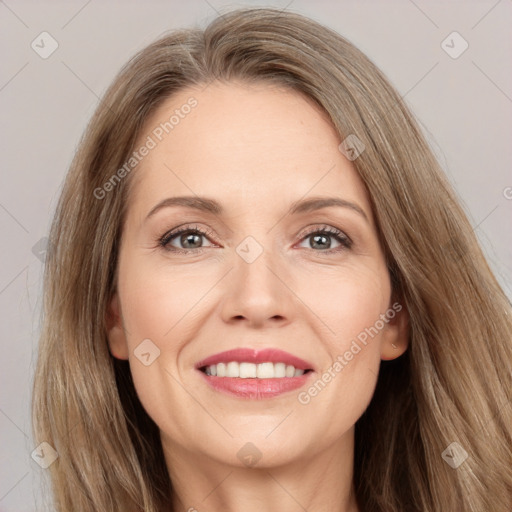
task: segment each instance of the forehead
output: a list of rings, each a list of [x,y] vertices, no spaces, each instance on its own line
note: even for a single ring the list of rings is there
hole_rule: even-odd
[[[137,166],[131,177],[133,181],[129,204],[137,209],[150,207],[151,203],[169,196],[188,195],[202,195],[215,198],[229,206],[230,201],[240,200],[252,198],[256,204],[266,200],[269,207],[277,201],[290,203],[306,195],[335,195],[358,201],[370,213],[370,208],[366,190],[353,165],[338,149],[341,139],[324,111],[309,98],[297,92],[263,83],[249,84],[215,82],[207,86],[184,89],[166,99],[147,121],[135,147],[140,147],[151,138],[153,147]]]

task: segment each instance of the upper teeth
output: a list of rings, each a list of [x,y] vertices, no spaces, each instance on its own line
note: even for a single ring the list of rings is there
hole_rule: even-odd
[[[256,364],[245,362],[230,362],[226,363],[220,363],[208,366],[205,369],[206,374],[219,377],[252,378],[258,378],[262,379],[300,376],[304,374],[304,370],[297,369],[292,365],[287,365],[284,363],[277,363],[267,362]]]

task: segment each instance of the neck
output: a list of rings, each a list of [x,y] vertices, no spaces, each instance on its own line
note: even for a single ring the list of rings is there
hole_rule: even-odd
[[[233,512],[241,510],[245,512],[257,512],[275,510],[282,512],[295,512],[299,510],[315,510],[315,512],[358,512],[353,485],[353,429],[332,445],[327,447],[321,451],[294,461],[279,465],[263,464],[264,458],[254,468],[224,463],[201,454],[187,452],[184,448],[173,444],[162,435],[162,442],[174,492],[173,497],[173,510],[177,512]]]

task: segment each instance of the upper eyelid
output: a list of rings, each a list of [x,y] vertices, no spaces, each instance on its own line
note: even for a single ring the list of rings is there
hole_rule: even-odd
[[[171,229],[165,232],[159,239],[161,241],[168,239],[172,239],[181,234],[185,232],[196,232],[203,236],[215,239],[212,229],[199,227],[198,228],[197,224],[193,226],[186,224],[184,225],[180,226]]]
[[[215,236],[213,230],[209,228],[204,228],[196,223],[190,224],[184,224],[168,230],[164,232],[164,237],[172,234],[173,235],[185,231],[197,231],[204,235],[211,236]],[[323,223],[318,223],[301,229],[299,232],[303,236],[311,232],[327,230],[331,229],[340,232],[340,234],[344,234],[347,236],[344,230],[336,227],[329,224]]]
[[[162,242],[166,241],[166,244],[170,243],[170,240],[185,232],[193,232],[195,231],[202,236],[213,239],[210,242],[217,243],[212,230],[209,228],[204,228],[196,223],[185,224],[172,229],[165,232],[158,240]],[[343,240],[344,238],[349,245],[353,244],[352,238],[343,230],[325,223],[319,223],[302,229],[298,234],[299,241],[317,232],[328,232],[329,235],[334,237],[336,236]],[[333,232],[329,230],[335,230]]]

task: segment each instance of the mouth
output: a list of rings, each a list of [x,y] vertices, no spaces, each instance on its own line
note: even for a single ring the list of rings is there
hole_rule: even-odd
[[[243,362],[231,361],[227,363],[222,362],[214,365],[204,366],[198,369],[209,376],[247,379],[248,378],[266,379],[285,378],[289,378],[301,376],[306,373],[312,371],[311,369],[304,370],[295,368],[293,365],[287,365],[283,362],[274,363],[267,362],[256,364],[248,362]]]
[[[240,348],[216,354],[196,364],[196,369],[200,372],[210,387],[217,391],[241,398],[252,399],[260,399],[271,398],[304,386],[306,382],[314,371],[313,365],[293,355],[277,349],[271,349],[257,350]]]

